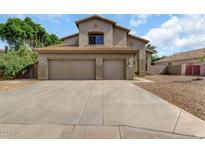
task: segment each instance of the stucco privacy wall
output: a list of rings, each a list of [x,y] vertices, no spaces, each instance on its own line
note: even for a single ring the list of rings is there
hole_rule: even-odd
[[[134,72],[135,66],[130,65],[129,59],[132,57],[134,58],[134,55],[130,54],[102,54],[89,55],[87,54],[72,54],[74,55],[68,54],[40,54],[38,58],[39,63],[38,68],[38,79],[47,80],[48,78],[48,60],[50,59],[54,59],[58,60],[62,59],[71,60],[83,60],[87,59],[87,60],[91,59],[95,59],[96,61],[96,80],[103,79],[103,61],[104,59],[108,59],[115,60],[124,59],[126,64],[125,77],[128,80],[130,80],[134,78]],[[133,67],[130,67],[131,66]]]
[[[79,39],[78,35],[76,36],[74,36],[67,39],[64,39],[64,44],[69,45],[78,45],[79,44],[78,39]]]
[[[202,65],[201,63],[200,71],[200,75],[205,75],[205,63],[203,63]]]
[[[125,47],[127,46],[127,32],[118,28],[115,27],[113,32],[115,32],[113,34],[114,38],[113,36],[114,42],[114,46]]]
[[[182,75],[182,69],[183,71],[182,66],[181,64],[179,65],[168,65],[168,74],[177,75]]]
[[[157,74],[167,74],[167,65],[151,65],[149,71],[146,73],[150,74],[154,74],[152,75]]]
[[[107,46],[113,46],[113,25],[109,23],[96,19],[92,19],[92,20],[85,22],[79,24],[79,46],[81,47],[85,46],[89,44],[88,41],[89,41],[88,38],[89,32],[100,32],[104,33],[104,45]]]

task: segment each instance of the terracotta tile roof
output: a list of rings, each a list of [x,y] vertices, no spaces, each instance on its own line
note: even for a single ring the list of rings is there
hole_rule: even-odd
[[[182,60],[189,59],[198,58],[204,56],[205,56],[205,48],[200,48],[202,49],[198,49],[190,51],[178,53],[168,57],[162,59],[154,63],[156,63],[169,62],[178,60]]]
[[[128,34],[128,37],[132,37],[133,38],[141,41],[145,43],[148,43],[150,41],[148,40],[143,38],[130,34]]]
[[[61,38],[61,40],[63,40],[74,37],[79,35],[79,33],[74,33],[76,34],[69,35]]]
[[[134,54],[139,50],[131,48],[127,47],[114,47],[96,46],[78,47],[78,46],[60,45],[55,45],[46,47],[41,48],[37,48],[33,50],[41,54],[75,54]]]

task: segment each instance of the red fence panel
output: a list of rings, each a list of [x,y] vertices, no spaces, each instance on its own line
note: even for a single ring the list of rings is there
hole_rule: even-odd
[[[193,65],[189,64],[187,64],[186,67],[186,75],[192,75],[192,72],[193,68],[192,70]]]
[[[187,64],[186,67],[186,75],[200,75],[200,65]]]
[[[200,75],[200,65],[193,65],[193,75]]]

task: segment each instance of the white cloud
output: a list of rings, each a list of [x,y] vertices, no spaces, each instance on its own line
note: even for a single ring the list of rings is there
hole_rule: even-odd
[[[205,27],[204,29],[205,21],[205,15],[181,15],[177,16],[171,16],[169,20],[162,24],[160,27],[151,29],[144,37],[147,38],[164,53],[160,53],[162,54],[171,54],[170,51],[176,52],[177,50],[181,51],[183,50],[187,50],[197,48],[205,47]]]
[[[142,14],[138,15],[133,15],[131,16],[130,25],[132,27],[137,27],[138,25],[143,24],[147,22],[147,18],[151,15],[145,14]]]

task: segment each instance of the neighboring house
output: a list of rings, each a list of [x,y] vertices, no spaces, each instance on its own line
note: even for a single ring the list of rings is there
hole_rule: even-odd
[[[145,46],[149,41],[140,37],[129,34],[130,30],[120,26],[114,21],[95,15],[84,19],[76,21],[76,24],[80,32],[78,33],[64,37],[62,39],[64,43],[61,45],[55,45],[47,47],[40,48],[33,50],[39,53],[38,62],[38,79],[80,79],[84,80],[91,79],[95,80],[106,79],[133,79],[135,74],[143,77],[151,64],[150,56],[152,52],[144,50]]]
[[[197,49],[190,51],[183,52],[177,53],[173,55],[167,57],[155,62],[156,65],[165,65],[170,64],[174,65],[179,64],[194,64],[199,63],[199,58],[205,56],[205,48],[200,48],[202,49]]]
[[[160,68],[166,68],[168,65],[167,70],[168,68],[167,72],[168,74],[185,75],[205,75],[205,48],[200,48],[202,49],[196,49],[191,51],[183,52],[178,53],[167,57],[155,62],[155,66],[153,66],[154,69],[158,68],[158,72]],[[203,57],[204,57],[204,62],[199,60],[199,59]],[[163,72],[165,72],[164,70]]]

